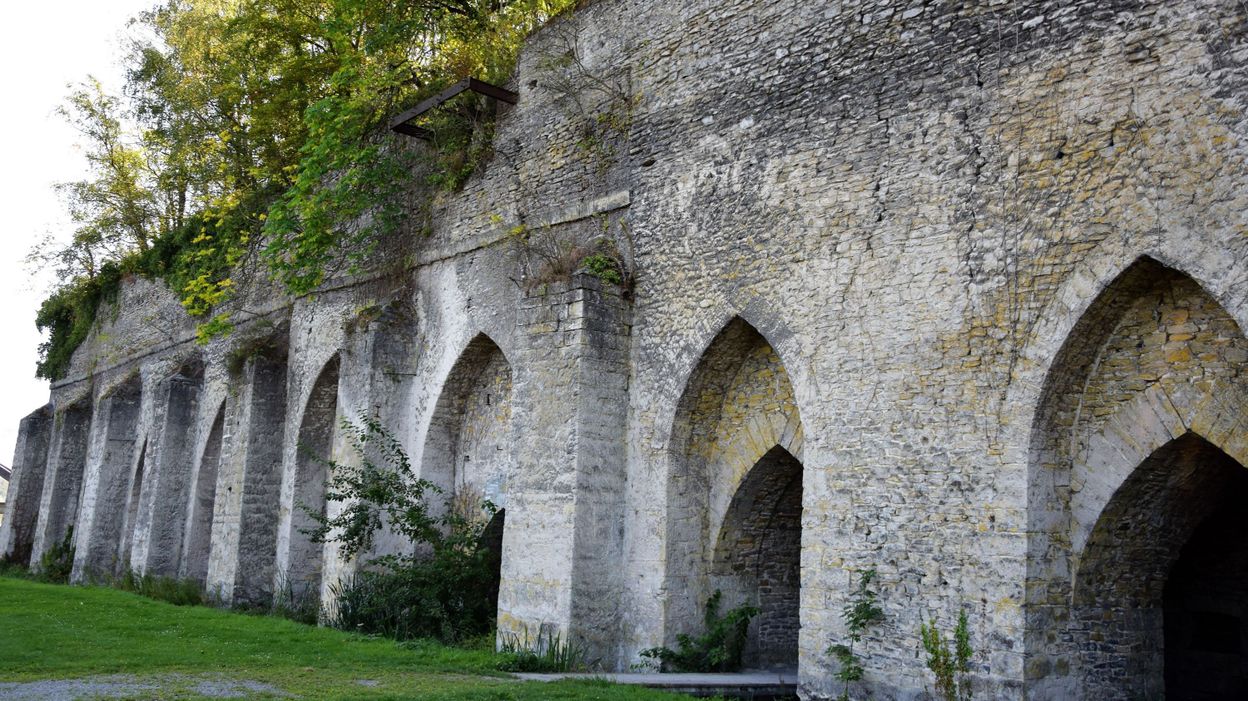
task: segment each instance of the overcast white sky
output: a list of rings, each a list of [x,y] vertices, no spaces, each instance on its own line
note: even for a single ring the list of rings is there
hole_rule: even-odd
[[[46,232],[65,233],[66,219],[51,185],[81,177],[84,166],[76,132],[61,121],[54,111],[68,93],[67,85],[93,74],[114,90],[120,83],[121,37],[128,19],[155,4],[157,0],[57,0],[50,2],[7,3],[5,10],[6,36],[0,46],[0,121],[0,210],[5,214],[0,240],[0,324],[5,341],[0,347],[0,463],[10,466],[19,420],[48,401],[48,383],[34,379],[34,371],[40,337],[34,326],[35,312],[49,281],[33,279],[23,260],[33,243]]]

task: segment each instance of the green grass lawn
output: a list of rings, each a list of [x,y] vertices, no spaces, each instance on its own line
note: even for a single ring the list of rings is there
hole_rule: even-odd
[[[496,658],[488,651],[461,650],[430,643],[407,645],[303,625],[276,618],[244,615],[202,607],[178,607],[107,588],[57,586],[0,576],[0,682],[65,679],[117,674],[132,675],[141,680],[164,678],[162,691],[139,698],[195,698],[194,694],[169,681],[182,675],[250,680],[271,685],[301,699],[401,699],[465,700],[590,699],[629,701],[682,699],[687,697],[594,681],[547,684],[516,681],[492,669]]]

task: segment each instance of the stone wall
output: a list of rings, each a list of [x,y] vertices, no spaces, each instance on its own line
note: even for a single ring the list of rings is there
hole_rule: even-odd
[[[932,617],[947,632],[964,609],[972,627],[972,677],[979,697],[1051,699],[1152,693],[1169,683],[1158,667],[1195,622],[1237,615],[1212,599],[1166,624],[1185,590],[1169,574],[1203,531],[1190,516],[1222,490],[1219,474],[1248,463],[1244,325],[1248,320],[1248,189],[1245,178],[1248,15],[1240,4],[1217,2],[854,2],[808,3],[600,0],[535,34],[512,85],[521,100],[500,113],[493,160],[459,192],[433,198],[429,232],[409,239],[404,272],[331,281],[314,297],[291,300],[257,284],[235,335],[200,348],[172,293],[144,280],[131,281],[55,387],[32,559],[74,523],[82,565],[116,566],[130,497],[138,495],[129,562],[205,579],[226,598],[265,599],[294,558],[293,503],[317,481],[300,475],[310,416],[379,414],[425,477],[505,504],[499,599],[499,631],[557,629],[584,642],[604,669],[626,669],[642,650],[693,630],[713,589],[768,610],[753,633],[766,649],[795,646],[803,696],[826,699],[839,692],[827,647],[846,637],[841,615],[853,569],[875,567],[885,619],[858,644],[867,672],[859,694],[916,699],[932,684],[918,651],[918,624]],[[631,275],[623,288],[583,275],[549,276],[542,255],[578,247],[616,249]],[[189,362],[203,364],[194,402],[175,411],[169,382]],[[188,464],[151,463],[165,440],[192,447]],[[323,550],[322,581],[335,581],[356,565]],[[801,487],[764,479],[780,456]],[[792,586],[793,522],[800,523],[798,586]],[[348,461],[339,433],[317,446]],[[337,390],[316,381],[337,357]],[[12,503],[34,503],[16,480]],[[145,483],[131,488],[142,451]],[[579,62],[551,62],[573,49]]]

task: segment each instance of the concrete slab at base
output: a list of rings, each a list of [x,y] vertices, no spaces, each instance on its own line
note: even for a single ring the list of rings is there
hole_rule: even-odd
[[[562,680],[603,680],[626,685],[634,685],[686,694],[696,697],[718,697],[742,699],[782,699],[797,698],[797,687],[798,677],[795,673],[753,672],[749,673],[673,673],[535,674],[530,673],[514,674],[517,678],[529,681],[551,682]]]

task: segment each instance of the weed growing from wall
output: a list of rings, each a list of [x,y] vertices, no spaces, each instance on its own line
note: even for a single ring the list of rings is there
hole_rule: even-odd
[[[531,638],[527,627],[522,634],[512,633],[504,634],[501,638],[499,648],[500,659],[496,667],[501,671],[524,673],[560,673],[584,671],[588,666],[585,659],[586,653],[584,646],[570,640],[565,640],[555,629],[543,627],[535,638]]]
[[[881,622],[884,618],[883,610],[878,606],[876,592],[870,587],[877,574],[874,569],[851,571],[851,581],[857,573],[857,583],[853,585],[849,600],[842,609],[842,617],[847,629],[848,644],[843,643],[831,645],[826,651],[838,660],[840,668],[833,677],[844,683],[843,690],[839,697],[840,701],[848,701],[850,684],[861,680],[865,674],[861,660],[855,650],[856,644],[860,642],[864,632],[871,626]]]
[[[68,583],[72,572],[76,549],[73,543],[73,525],[69,526],[63,539],[59,542],[53,543],[41,557],[38,572],[38,578],[42,581],[53,583]]]
[[[972,698],[971,681],[969,677],[969,663],[973,653],[970,643],[969,625],[967,616],[964,610],[959,612],[958,621],[953,632],[953,646],[952,650],[940,631],[934,618],[929,619],[929,622],[920,626],[920,640],[927,657],[927,665],[934,675],[937,696],[945,701],[966,701]]]
[[[555,94],[559,105],[576,129],[576,146],[583,153],[594,160],[599,176],[606,172],[625,148],[638,98],[633,92],[629,75],[623,70],[612,71],[590,68],[581,49],[582,40],[577,22],[570,20],[552,30],[558,36],[553,48],[540,57],[538,67],[542,74],[541,85]]]

